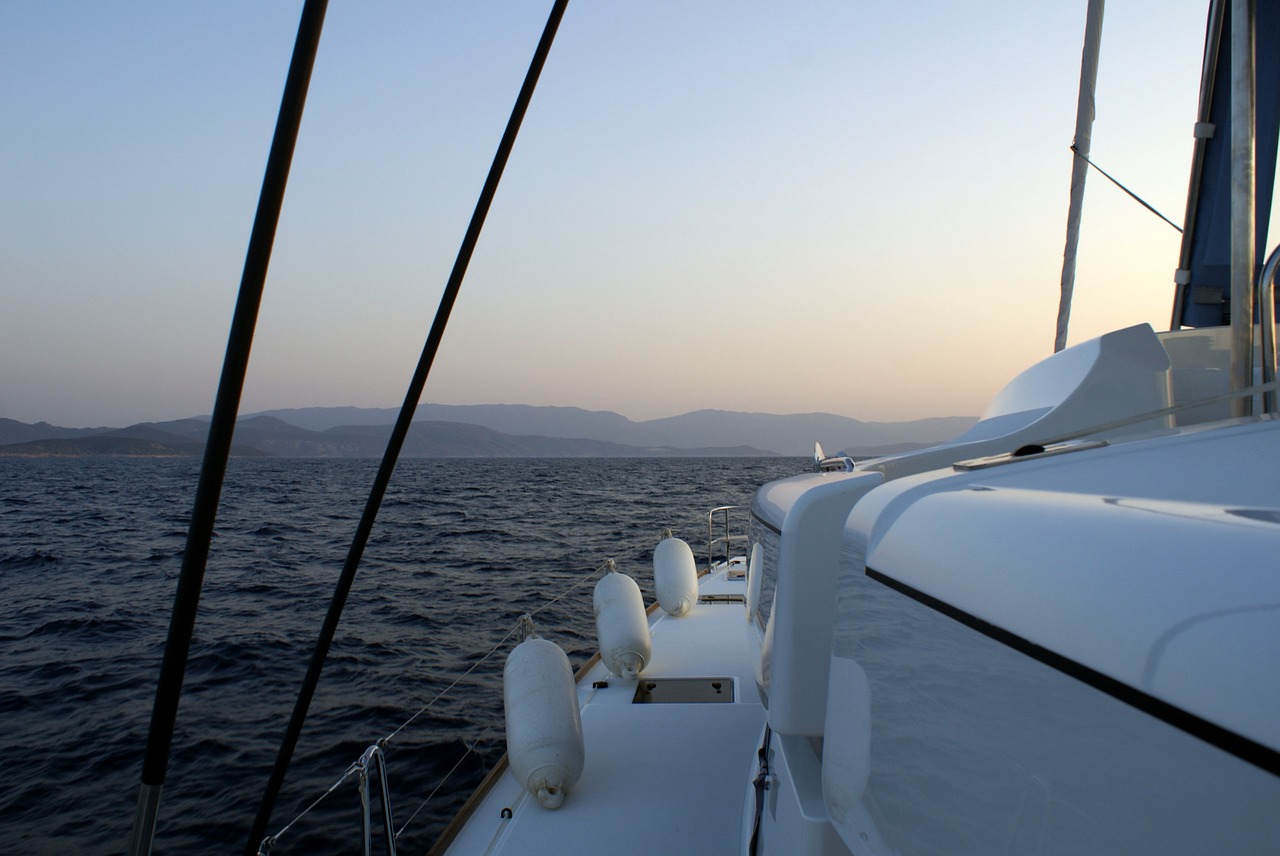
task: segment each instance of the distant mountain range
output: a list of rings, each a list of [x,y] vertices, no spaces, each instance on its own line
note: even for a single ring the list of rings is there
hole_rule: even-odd
[[[831,452],[842,450],[858,456],[890,453],[935,444],[964,432],[977,420],[967,417],[945,417],[893,423],[871,423],[825,413],[781,415],[704,410],[664,419],[635,422],[615,413],[572,408],[517,405],[423,405],[419,407],[401,455],[405,457],[599,457],[811,455],[816,440]],[[233,455],[292,457],[381,457],[397,413],[394,409],[337,407],[276,410],[242,416],[237,424]],[[208,417],[116,428],[63,428],[46,423],[28,424],[0,418],[0,455],[29,457],[102,455],[148,457],[200,455],[208,430]]]

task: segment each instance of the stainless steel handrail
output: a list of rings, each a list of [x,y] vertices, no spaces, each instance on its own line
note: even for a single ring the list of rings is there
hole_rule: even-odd
[[[1277,377],[1277,354],[1275,332],[1275,318],[1274,303],[1276,270],[1280,267],[1280,244],[1272,251],[1264,266],[1256,287],[1256,303],[1258,307],[1260,330],[1260,344],[1261,380],[1262,384],[1272,383]],[[1263,411],[1268,414],[1277,412],[1277,394],[1275,390],[1269,390],[1263,394]]]
[[[376,743],[368,747],[356,764],[358,779],[358,785],[362,814],[363,856],[372,856],[372,833],[369,773],[375,771],[381,791],[381,804],[387,856],[396,856],[396,842],[386,772],[386,758],[380,744]]]
[[[732,544],[744,543],[749,539],[747,534],[732,535],[730,513],[741,506],[731,505],[717,507],[710,510],[707,515],[707,570],[711,571],[715,558],[715,551],[717,546],[723,546],[723,557],[726,561],[733,557]],[[718,513],[722,516],[720,523],[723,534],[719,537],[715,537],[715,517]]]
[[[1256,258],[1255,221],[1256,77],[1254,4],[1248,0],[1233,0],[1229,8],[1231,81],[1230,96],[1230,238],[1231,353],[1230,388],[1238,391],[1253,384],[1253,324],[1256,287],[1252,278]],[[1252,398],[1233,400],[1232,417],[1247,416],[1252,412]]]

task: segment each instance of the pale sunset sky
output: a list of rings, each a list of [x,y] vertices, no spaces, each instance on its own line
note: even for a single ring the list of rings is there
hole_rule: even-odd
[[[483,233],[423,400],[449,404],[517,403],[611,410],[640,421],[705,408],[782,413],[825,411],[871,421],[977,414],[1010,377],[1052,351],[1067,205],[1085,3],[985,0],[973,3],[713,0],[572,0]],[[0,296],[0,417],[81,428],[209,414],[301,4],[295,0],[189,3],[10,0],[0,5]],[[552,3],[548,0],[333,3],[328,12],[262,306],[242,413],[289,406],[399,406],[487,169]],[[1206,4],[1181,0],[1111,0],[1104,25],[1092,156],[1177,223],[1183,218]],[[1168,327],[1179,235],[1094,173],[1089,178],[1071,343],[1141,321]]]

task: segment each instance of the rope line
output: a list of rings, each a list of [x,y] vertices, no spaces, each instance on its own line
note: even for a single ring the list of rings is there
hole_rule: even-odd
[[[1176,224],[1092,161],[1085,155],[1078,151],[1074,143],[1070,148],[1075,155],[1083,160],[1132,198],[1169,225],[1181,234],[1184,230]]]

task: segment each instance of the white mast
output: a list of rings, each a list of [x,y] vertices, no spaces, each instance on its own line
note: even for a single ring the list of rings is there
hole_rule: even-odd
[[[1088,4],[1078,100],[1076,127],[1073,145],[1073,160],[1066,242],[1061,280],[1061,291],[1054,350],[1059,351],[1065,347],[1074,286],[1078,241],[1091,140],[1091,130],[1095,115],[1095,94],[1098,60],[1105,0],[1091,0]]]

